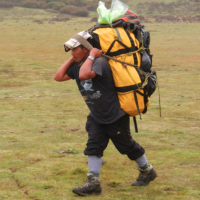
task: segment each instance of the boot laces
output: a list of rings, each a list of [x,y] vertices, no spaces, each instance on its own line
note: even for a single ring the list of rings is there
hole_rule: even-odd
[[[146,179],[146,174],[141,172],[140,172],[139,176],[137,180],[138,181],[142,181]]]

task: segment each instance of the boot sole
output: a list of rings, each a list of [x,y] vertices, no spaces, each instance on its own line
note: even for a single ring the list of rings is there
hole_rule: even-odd
[[[89,193],[85,193],[73,191],[74,193],[80,196],[86,196],[93,195],[94,194],[98,196],[99,195],[101,195],[101,191],[100,193],[94,192]]]
[[[85,193],[77,191],[73,189],[72,191],[76,194],[78,194],[80,196],[86,196],[95,194],[96,195],[101,195],[101,191],[99,192],[93,191],[89,193]],[[97,189],[98,189],[98,188],[97,187]]]

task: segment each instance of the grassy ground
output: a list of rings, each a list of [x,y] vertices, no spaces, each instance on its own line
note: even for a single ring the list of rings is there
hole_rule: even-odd
[[[82,152],[85,147],[87,136],[84,126],[88,110],[73,81],[58,83],[53,80],[54,75],[58,68],[71,54],[64,52],[63,43],[69,39],[71,35],[92,26],[89,22],[90,18],[73,18],[65,22],[48,23],[48,19],[52,18],[52,14],[37,10],[23,10],[23,17],[16,9],[12,10],[0,10],[0,16],[4,17],[0,24],[0,42],[1,46],[0,53],[0,168],[0,200],[65,200],[82,199],[71,192],[72,188],[83,184],[86,178],[87,168],[87,159]],[[158,73],[162,112],[162,118],[159,117],[158,100],[158,91],[152,97],[148,113],[142,116],[142,121],[138,121],[139,133],[134,133],[134,124],[131,125],[133,138],[145,148],[147,157],[157,171],[159,177],[147,187],[134,188],[129,185],[137,178],[138,174],[135,163],[128,160],[126,156],[120,155],[111,143],[106,150],[104,158],[107,162],[101,169],[101,179],[104,193],[98,197],[87,197],[83,199],[124,200],[132,199],[155,200],[169,199],[194,200],[200,199],[200,154],[199,135],[200,105],[199,62],[200,26],[196,23],[187,24],[183,23],[166,23],[164,24],[146,24],[146,29],[151,32],[151,49],[154,56],[154,68]],[[33,22],[36,18],[45,20],[40,24]],[[69,150],[69,153],[62,153],[58,150]]]

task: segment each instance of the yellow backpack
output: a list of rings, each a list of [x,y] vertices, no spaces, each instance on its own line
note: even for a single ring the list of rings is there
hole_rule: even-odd
[[[102,50],[104,56],[109,58],[109,62],[117,92],[121,108],[130,116],[134,116],[135,128],[137,133],[137,127],[136,120],[135,116],[140,115],[141,120],[141,113],[146,113],[147,109],[149,105],[149,98],[156,88],[156,75],[155,71],[151,69],[152,63],[152,57],[150,54],[149,46],[150,40],[150,35],[139,22],[138,18],[135,14],[131,13],[133,11],[128,11],[125,16],[126,22],[123,18],[116,21],[110,25],[101,25],[97,24],[88,32],[92,35],[93,39],[88,39],[92,46]],[[127,19],[131,18],[131,20],[127,20]]]
[[[139,70],[135,67],[129,65],[123,64],[112,59],[109,59],[109,63],[112,71],[113,77],[118,95],[119,101],[122,109],[130,116],[135,116],[145,111],[149,103],[147,92],[145,91],[143,86],[145,78],[144,74]],[[99,42],[103,53],[107,53],[113,41],[115,41],[110,50],[108,54],[120,61],[124,62],[138,65],[139,68],[141,64],[141,56],[139,52],[127,54],[124,49],[129,48],[133,50],[137,49],[133,47],[130,40],[132,40],[134,44],[134,47],[137,47],[139,50],[139,41],[135,38],[134,34],[127,30],[121,27],[114,28],[116,29],[108,28],[101,28],[94,31],[93,33],[97,34],[99,38]],[[114,52],[121,51],[119,50],[123,50],[121,55],[114,56]],[[121,41],[120,42],[114,38],[117,34],[120,35]]]

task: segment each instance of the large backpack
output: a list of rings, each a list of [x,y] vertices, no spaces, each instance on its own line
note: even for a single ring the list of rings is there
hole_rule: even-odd
[[[152,56],[149,49],[150,39],[150,34],[144,28],[140,23],[137,15],[132,11],[128,10],[125,15],[120,18],[116,20],[110,25],[101,25],[97,23],[94,27],[89,30],[89,32],[93,38],[88,40],[92,45],[92,46],[102,50],[104,55],[109,58],[109,62],[112,72],[121,108],[130,116],[134,116],[135,128],[137,133],[136,115],[140,115],[141,120],[141,113],[146,113],[149,105],[149,98],[156,89],[156,72],[151,69],[152,63]]]

